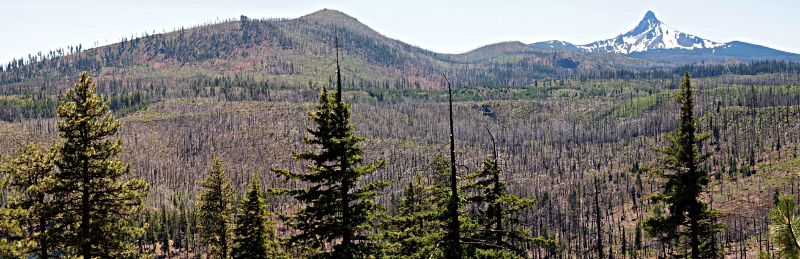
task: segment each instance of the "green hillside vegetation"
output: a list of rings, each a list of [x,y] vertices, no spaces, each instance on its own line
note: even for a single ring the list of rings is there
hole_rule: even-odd
[[[577,53],[536,50],[517,42],[498,43],[463,54],[433,53],[381,35],[351,17],[332,10],[324,10],[296,19],[253,20],[245,17],[220,23],[125,40],[121,43],[21,62],[0,73],[0,150],[6,163],[16,157],[17,148],[31,142],[46,150],[59,137],[57,108],[81,70],[89,70],[98,86],[96,92],[121,123],[113,138],[122,138],[119,160],[130,164],[128,179],[140,179],[150,185],[141,210],[129,216],[127,223],[137,234],[127,245],[136,252],[160,258],[196,258],[213,254],[199,209],[205,188],[197,183],[209,178],[212,161],[217,156],[230,181],[230,231],[243,211],[268,211],[245,219],[271,233],[257,234],[272,241],[262,247],[277,256],[326,255],[334,252],[338,237],[315,244],[315,253],[274,240],[298,235],[298,222],[286,218],[308,207],[294,197],[267,192],[259,193],[267,208],[256,207],[250,194],[275,188],[304,190],[310,183],[285,181],[269,169],[307,172],[306,161],[294,160],[292,152],[321,151],[302,140],[317,124],[306,116],[316,110],[323,87],[335,87],[334,42],[338,31],[341,49],[342,102],[348,103],[353,136],[362,137],[363,161],[384,160],[383,167],[361,176],[354,188],[385,182],[392,184],[374,190],[375,214],[358,229],[370,239],[346,249],[369,250],[376,257],[436,257],[445,252],[438,244],[446,235],[447,226],[441,217],[448,200],[441,182],[442,158],[449,174],[448,149],[448,94],[443,73],[453,82],[453,122],[459,192],[471,201],[459,207],[462,236],[480,244],[463,249],[473,256],[487,258],[596,258],[601,254],[618,258],[655,258],[678,250],[645,235],[644,219],[666,210],[663,204],[649,202],[649,194],[660,192],[663,181],[644,171],[644,165],[655,165],[660,155],[649,148],[666,146],[665,133],[674,133],[680,105],[674,103],[684,71],[690,70],[695,88],[695,113],[699,132],[711,132],[710,138],[697,144],[698,151],[715,153],[701,167],[709,173],[708,194],[701,199],[720,214],[717,221],[728,226],[714,237],[726,257],[749,258],[780,251],[769,235],[770,211],[778,194],[796,195],[800,168],[800,71],[795,63],[768,61],[735,64],[675,65],[630,58],[610,53]],[[487,234],[486,222],[498,222],[484,212],[497,210],[496,202],[481,198],[496,171],[505,195],[517,196],[526,204],[503,216],[504,236]],[[10,207],[14,190],[3,181],[3,216],[25,214]],[[20,222],[3,218],[4,234],[18,236],[23,232]],[[18,243],[16,251],[0,241],[0,253],[20,255],[31,243]],[[246,234],[232,231],[228,253],[248,254],[232,243]],[[580,64],[575,68],[560,67],[557,61],[568,58]],[[403,241],[419,245],[417,250],[402,246]]]
[[[582,250],[583,242],[593,242],[592,220],[561,220],[592,211],[586,174],[601,174],[603,225],[614,229],[605,232],[604,243],[613,254],[622,255],[622,232],[626,239],[626,251],[649,257],[659,254],[659,243],[643,237],[638,250],[635,245],[636,222],[643,220],[652,206],[644,200],[657,183],[637,166],[656,157],[646,148],[661,143],[660,134],[672,130],[675,106],[668,87],[649,95],[646,91],[634,91],[631,86],[645,87],[649,81],[619,81],[592,80],[585,82],[565,80],[564,87],[522,87],[465,87],[454,91],[457,146],[462,173],[477,171],[492,148],[484,126],[497,134],[500,161],[512,193],[539,200],[536,208],[520,216],[534,222],[531,235],[555,238],[555,243],[530,251],[541,256],[552,254],[570,255]],[[204,177],[210,158],[219,156],[225,161],[233,186],[240,197],[250,184],[250,172],[269,172],[270,167],[301,169],[284,147],[302,147],[299,137],[308,123],[300,116],[312,108],[311,103],[280,100],[231,101],[200,97],[161,100],[125,117],[119,134],[127,146],[119,156],[132,164],[132,173],[153,185],[145,201],[148,214],[163,215],[165,224],[171,224],[169,239],[182,245],[168,250],[175,254],[194,254],[200,241],[183,233],[198,233],[194,227],[181,227],[181,218],[191,214],[199,188],[193,184]],[[799,92],[797,86],[745,86],[727,85],[709,88],[704,85],[717,79],[694,80],[701,89],[698,94],[699,127],[713,136],[699,148],[714,150],[715,156],[706,164],[712,173],[713,206],[723,212],[720,222],[733,226],[721,234],[720,240],[726,253],[754,252],[760,239],[765,245],[766,222],[753,225],[751,218],[763,219],[775,189],[790,193],[794,183],[792,173],[798,170],[797,155],[798,131],[796,121],[800,115],[797,104]],[[343,99],[353,103],[353,122],[357,133],[366,138],[364,159],[386,159],[386,168],[363,180],[393,181],[392,185],[376,197],[377,203],[392,207],[411,180],[410,175],[430,172],[431,157],[447,143],[441,114],[445,113],[445,92],[432,90],[352,90],[343,93]],[[33,141],[48,145],[55,134],[53,119],[31,119],[3,124],[2,139],[6,155],[21,142]],[[295,211],[291,201],[279,196],[268,196],[266,200],[273,212],[288,213]],[[281,187],[281,181],[271,174],[261,173],[263,187]],[[279,223],[275,231],[280,236],[292,233]],[[606,96],[590,95],[591,89],[605,89]],[[150,229],[156,237],[167,230],[163,227]],[[573,95],[554,94],[560,90],[571,90]],[[524,95],[528,90],[548,94]],[[145,250],[158,246],[144,245]]]

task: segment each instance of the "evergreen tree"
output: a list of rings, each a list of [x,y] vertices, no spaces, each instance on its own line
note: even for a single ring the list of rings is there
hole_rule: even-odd
[[[522,211],[532,209],[537,203],[536,199],[523,198],[507,193],[507,185],[500,180],[501,171],[495,160],[488,158],[483,161],[482,169],[465,176],[467,183],[462,189],[466,196],[465,200],[472,208],[469,217],[476,227],[475,229],[470,229],[471,235],[465,235],[463,243],[484,251],[480,253],[485,257],[489,255],[509,257],[508,251],[512,252],[518,256],[525,256],[525,242],[534,242],[538,244],[545,244],[550,241],[541,237],[532,238],[529,233],[523,226],[523,222],[515,216]]]
[[[711,153],[699,154],[697,144],[711,136],[710,132],[697,134],[697,129],[694,112],[694,90],[690,81],[691,76],[687,70],[681,84],[681,91],[676,96],[676,101],[681,105],[679,123],[676,135],[665,134],[665,137],[671,144],[663,148],[651,148],[663,155],[657,164],[648,170],[657,177],[667,180],[662,184],[662,192],[652,194],[650,198],[655,202],[664,202],[668,208],[669,214],[649,217],[644,221],[645,229],[649,236],[659,238],[661,242],[676,244],[677,249],[675,257],[703,258],[714,258],[719,257],[719,252],[714,241],[714,234],[722,231],[726,225],[716,223],[717,211],[709,209],[706,203],[701,200],[701,195],[706,192],[706,188],[709,181],[709,173],[701,168],[700,164],[704,162],[710,157]]]
[[[633,256],[635,259],[642,248],[642,233],[641,224],[637,223],[635,228],[634,247]]]
[[[787,195],[781,195],[778,202],[769,213],[769,217],[772,222],[769,227],[769,233],[777,248],[777,255],[781,258],[800,258],[800,230],[800,218],[796,214],[796,210],[793,196]]]
[[[0,258],[20,258],[22,257],[37,246],[36,241],[23,237],[24,230],[21,219],[23,219],[29,214],[27,210],[19,208],[10,208],[6,206],[0,206],[0,237]],[[9,185],[10,176],[6,174],[3,174],[3,178],[0,178],[0,187],[5,190]]]
[[[628,257],[629,256],[628,245],[628,241],[626,236],[626,232],[623,228],[622,232],[621,243],[621,253],[624,257]]]
[[[129,223],[129,218],[142,208],[142,199],[148,192],[148,185],[140,179],[119,180],[129,177],[130,165],[120,161],[117,155],[122,149],[122,139],[110,140],[117,132],[121,122],[115,120],[113,114],[105,103],[94,92],[97,87],[84,71],[74,88],[68,89],[58,108],[58,117],[63,118],[55,123],[63,142],[58,144],[57,148],[56,164],[58,168],[52,179],[46,182],[55,200],[54,208],[58,208],[58,221],[54,224],[68,230],[61,233],[60,239],[66,247],[72,248],[77,255],[87,259],[92,258],[130,258],[139,257],[131,241],[143,231]]]
[[[183,242],[185,233],[186,233],[184,228],[185,224],[184,219],[185,221],[185,215],[182,214],[183,210],[182,208],[179,208],[178,211],[173,211],[172,216],[174,219],[174,233],[175,234],[171,235],[172,241],[172,247],[179,250],[185,247]]]
[[[305,188],[279,188],[270,190],[274,194],[289,195],[303,204],[294,215],[283,217],[287,225],[301,232],[290,237],[288,242],[306,246],[310,257],[315,258],[360,258],[376,251],[376,245],[369,241],[368,235],[374,228],[373,220],[382,207],[375,202],[376,191],[388,186],[388,182],[376,181],[358,184],[362,176],[370,175],[376,170],[384,166],[384,161],[377,161],[363,166],[362,148],[357,144],[365,139],[352,134],[355,127],[349,124],[350,112],[350,104],[342,102],[341,77],[338,60],[338,42],[336,63],[337,81],[336,93],[330,95],[324,86],[315,110],[308,113],[308,118],[316,123],[316,128],[307,128],[308,135],[303,136],[303,142],[314,147],[301,153],[294,153],[294,158],[308,161],[307,168],[310,172],[292,172],[281,169],[272,169],[278,176],[282,177],[284,182],[290,181],[297,182]],[[322,251],[323,246],[330,241],[334,243],[332,251]]]
[[[205,245],[209,246],[208,254],[210,258],[219,258],[224,259],[228,258],[229,252],[229,244],[231,240],[232,208],[233,193],[231,185],[231,180],[227,175],[219,159],[214,157],[209,174],[205,180],[199,183],[206,190],[202,190],[198,207],[198,226],[201,238]]]
[[[449,165],[447,159],[437,154],[434,163],[434,173],[432,178],[425,178],[420,174],[416,174],[413,180],[406,187],[400,202],[396,208],[397,213],[381,223],[383,244],[383,258],[439,258],[444,256],[441,246],[447,232],[446,210],[449,194],[446,180],[449,175]]]
[[[236,226],[234,230],[234,245],[231,254],[233,259],[288,258],[288,254],[286,254],[280,249],[280,245],[275,234],[274,229],[275,223],[269,220],[269,212],[262,196],[258,174],[254,172],[251,188],[247,193],[247,197],[241,200],[236,221]]]
[[[165,232],[162,236],[161,244],[160,249],[162,253],[162,254],[166,256],[166,258],[170,258],[170,244],[169,246],[170,235],[168,230],[165,230]]]
[[[61,251],[53,246],[53,236],[60,236],[60,231],[50,227],[55,216],[53,212],[51,196],[47,195],[47,187],[43,182],[48,178],[52,177],[54,172],[54,149],[44,150],[34,143],[29,143],[17,149],[17,157],[3,164],[1,170],[3,175],[7,175],[12,193],[9,199],[9,207],[26,211],[27,215],[21,218],[24,225],[30,226],[31,233],[27,235],[37,242],[37,246],[28,252],[34,254],[43,259],[49,258],[53,251]]]
[[[192,245],[193,235],[192,225],[190,217],[190,215],[195,215],[191,211],[187,212],[186,211],[182,214],[184,214],[184,227],[186,231],[184,237],[185,250],[186,252],[187,258],[189,251],[194,247],[190,246]]]
[[[144,221],[145,227],[146,232],[144,236],[145,242],[152,245],[153,249],[153,253],[156,253],[155,248],[158,241],[158,235],[160,231],[161,226],[161,221],[156,219],[156,216],[152,214],[151,210],[147,209],[144,216],[145,222]]]

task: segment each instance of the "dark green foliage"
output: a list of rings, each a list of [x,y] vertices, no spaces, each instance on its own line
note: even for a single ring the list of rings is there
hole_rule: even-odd
[[[54,160],[55,154],[53,149],[44,150],[34,143],[29,143],[17,149],[17,156],[3,164],[0,172],[9,179],[11,194],[9,198],[9,207],[27,212],[25,216],[20,218],[24,225],[29,226],[29,237],[37,243],[36,247],[25,252],[34,254],[41,258],[49,258],[54,251],[61,251],[62,247],[54,247],[53,241],[54,237],[60,236],[61,230],[51,227],[56,216],[52,199],[47,194],[48,186],[44,184],[48,179],[53,177],[55,167]]]
[[[198,227],[201,238],[208,247],[207,252],[209,257],[214,258],[228,258],[229,252],[229,245],[232,240],[231,235],[232,223],[232,209],[233,193],[231,185],[231,180],[227,175],[219,159],[215,157],[208,172],[209,176],[198,184],[206,189],[201,191],[200,200],[198,206]]]
[[[464,258],[514,258],[525,257],[525,244],[552,245],[553,241],[542,237],[532,238],[523,227],[522,221],[516,218],[519,212],[531,208],[536,204],[536,200],[520,198],[506,193],[505,184],[494,176],[500,172],[491,159],[487,159],[482,170],[465,176],[467,184],[461,187],[457,195],[465,198],[459,205],[460,228],[462,232],[460,249]],[[381,235],[384,241],[383,258],[453,258],[446,254],[445,248],[448,244],[447,236],[450,217],[447,208],[450,198],[449,186],[450,168],[450,159],[437,154],[434,160],[432,177],[426,178],[419,174],[408,184],[395,210],[397,213],[380,225],[386,230]]]
[[[21,93],[18,98],[12,98],[0,99],[0,120],[11,122],[17,122],[29,119],[38,119],[53,118],[57,116],[57,107],[59,104],[59,96],[55,96],[55,91],[51,89],[37,88],[35,89],[27,89]],[[123,117],[134,112],[147,108],[149,104],[158,101],[159,97],[155,91],[151,90],[139,90],[130,92],[126,89],[122,89],[103,94],[101,95],[102,101],[106,103],[111,111],[118,117]],[[102,84],[97,91],[101,93],[104,92]],[[116,81],[112,79],[110,85],[114,86]]]
[[[54,207],[60,219],[53,226],[66,230],[61,233],[59,240],[68,250],[67,252],[87,258],[139,258],[131,242],[136,236],[143,234],[142,229],[130,225],[128,218],[137,213],[142,208],[142,199],[148,192],[148,184],[138,179],[129,179],[129,165],[120,161],[117,155],[122,149],[122,139],[110,140],[117,132],[121,122],[115,120],[107,105],[94,92],[97,87],[84,71],[74,88],[68,89],[58,108],[58,117],[63,118],[56,123],[62,141],[57,146],[56,164],[58,169],[52,179],[46,181],[54,200]]]
[[[145,210],[144,219],[143,224],[146,224],[145,230],[144,241],[145,243],[153,245],[153,252],[155,252],[155,244],[160,241],[159,236],[161,233],[163,228],[162,225],[164,221],[155,217],[157,216],[151,212],[153,211],[148,209],[149,210]]]
[[[0,120],[11,122],[17,121],[21,121],[25,119],[46,118],[52,118],[56,116],[56,108],[58,105],[58,101],[40,96],[36,98],[24,99],[4,99],[0,100]]]
[[[580,76],[581,80],[592,79],[637,79],[670,78],[685,71],[694,71],[693,77],[700,78],[712,77],[731,74],[736,75],[755,75],[769,73],[796,73],[800,72],[800,63],[792,61],[766,60],[754,60],[746,63],[730,64],[690,64],[682,65],[672,69],[666,69],[638,71],[622,69],[596,71],[589,74]]]
[[[502,251],[509,251],[519,256],[525,256],[525,243],[531,241],[541,245],[551,241],[540,237],[535,239],[531,237],[521,220],[515,216],[521,212],[532,209],[537,203],[536,199],[522,198],[508,193],[506,184],[499,179],[502,172],[496,162],[488,158],[483,161],[483,167],[479,170],[464,177],[467,183],[462,189],[467,203],[473,212],[468,216],[476,227],[465,234],[464,243],[481,250]]]
[[[396,207],[397,213],[380,224],[383,230],[381,234],[384,246],[382,258],[440,258],[444,256],[442,247],[447,231],[447,220],[446,207],[449,200],[449,194],[447,186],[447,181],[449,174],[449,166],[447,158],[436,154],[433,165],[433,174],[427,178],[418,173],[405,189],[400,202]]]
[[[773,194],[773,205],[778,205],[779,201],[779,196],[780,198],[779,192],[780,191],[776,188]]]
[[[770,210],[769,215],[771,222],[769,229],[769,234],[776,245],[778,258],[796,258],[800,257],[800,243],[797,238],[800,238],[800,218],[796,214],[794,198],[788,195],[781,195],[777,204]]]
[[[671,144],[663,148],[651,148],[663,155],[657,164],[649,170],[653,175],[666,180],[662,187],[662,192],[652,194],[650,200],[659,203],[664,202],[670,212],[666,215],[657,215],[647,218],[644,222],[645,231],[652,237],[656,237],[662,242],[676,245],[675,257],[704,258],[716,258],[720,256],[715,243],[714,234],[722,231],[726,225],[716,223],[717,211],[709,209],[706,203],[701,200],[701,195],[705,193],[709,178],[709,173],[699,166],[710,157],[711,153],[699,154],[697,144],[710,137],[711,133],[696,134],[697,130],[694,112],[694,91],[690,81],[691,76],[687,70],[682,81],[681,86],[682,91],[676,95],[676,101],[682,106],[676,135],[667,134],[663,135]]]
[[[170,235],[169,232],[165,232],[162,236],[162,238],[160,244],[160,248],[161,252],[169,257],[170,247],[169,243],[170,239]]]
[[[274,231],[275,223],[268,219],[270,215],[261,193],[260,181],[257,173],[254,173],[251,188],[247,193],[247,197],[241,200],[237,215],[236,224],[234,231],[234,244],[231,253],[233,259],[251,259],[288,258],[288,255],[280,249],[280,244]]]
[[[634,245],[634,250],[633,254],[635,258],[636,256],[642,248],[642,231],[641,224],[637,222],[635,230]]]
[[[152,91],[141,90],[139,91],[129,92],[124,90],[119,93],[115,93],[104,96],[110,108],[114,111],[116,116],[122,117],[140,110],[146,109],[150,103],[154,102],[156,101],[151,99],[154,98]]]
[[[672,70],[672,74],[678,74],[684,71],[693,71],[693,77],[700,78],[718,76],[726,74],[747,75],[755,75],[765,73],[796,73],[800,72],[800,63],[791,61],[767,60],[753,61],[731,65],[721,64],[713,64],[705,65],[691,64],[680,66]]]
[[[308,113],[308,118],[316,123],[316,128],[307,128],[309,135],[303,136],[303,142],[313,146],[310,150],[294,154],[294,158],[308,161],[307,168],[309,172],[292,172],[281,169],[272,170],[286,182],[296,182],[305,187],[288,189],[280,188],[270,190],[273,194],[289,195],[303,204],[293,216],[281,216],[289,227],[300,231],[289,238],[290,246],[301,245],[310,258],[359,258],[375,252],[377,245],[367,239],[374,226],[375,213],[383,209],[375,201],[376,191],[388,186],[387,182],[376,181],[357,185],[361,177],[367,175],[384,166],[384,161],[377,161],[361,167],[363,160],[362,155],[363,149],[357,145],[363,138],[353,135],[354,126],[349,125],[350,105],[342,102],[340,88],[333,96],[329,95],[327,89],[323,87],[316,110]],[[332,251],[322,250],[326,242],[334,242]]]

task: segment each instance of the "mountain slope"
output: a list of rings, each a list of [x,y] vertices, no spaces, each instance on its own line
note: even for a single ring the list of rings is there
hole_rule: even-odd
[[[0,85],[14,85],[23,92],[38,90],[43,85],[54,86],[53,91],[71,86],[70,78],[85,70],[91,71],[102,87],[115,92],[120,89],[135,90],[151,85],[168,87],[167,95],[185,96],[184,89],[215,78],[226,77],[276,86],[301,87],[330,83],[330,65],[335,57],[334,39],[338,36],[347,87],[358,88],[442,89],[442,74],[447,74],[458,85],[525,85],[537,79],[564,77],[607,69],[650,69],[667,65],[621,56],[600,56],[537,49],[518,42],[493,44],[464,54],[442,54],[429,51],[380,34],[352,17],[338,11],[326,9],[295,19],[259,20],[242,17],[241,19],[133,39],[125,39],[119,43],[30,63],[12,70],[0,73]],[[558,61],[567,58],[584,65],[562,66]]]
[[[603,51],[627,54],[635,52],[645,52],[649,50],[664,49],[684,49],[688,50],[712,48],[721,46],[721,44],[692,35],[677,31],[658,20],[653,12],[648,11],[638,25],[633,29],[625,33],[613,38],[579,46],[579,48],[589,51]]]
[[[550,40],[552,41],[548,41],[535,43],[530,44],[531,47],[542,49],[559,50],[574,51],[578,51],[583,49],[568,42],[555,40]]]
[[[743,61],[766,60],[800,61],[800,55],[739,41],[732,41],[713,48],[681,49],[656,49],[643,52],[636,52],[628,54],[628,56],[642,58],[662,62],[685,62],[689,60],[693,61],[722,62],[728,57],[732,57]]]
[[[529,44],[530,46],[540,49],[547,49],[573,51],[602,52],[611,52],[661,62],[677,62],[681,63],[706,61],[711,62],[723,62],[728,56],[744,61],[769,59],[791,61],[800,61],[800,55],[773,49],[758,45],[736,41],[725,43],[716,42],[693,35],[681,32],[670,27],[658,20],[652,11],[648,11],[643,18],[634,29],[610,39],[602,40],[583,45],[574,45],[568,42],[554,40]]]

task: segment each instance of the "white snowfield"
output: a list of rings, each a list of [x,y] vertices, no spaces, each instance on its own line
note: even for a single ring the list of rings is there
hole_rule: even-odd
[[[594,42],[589,44],[576,46],[581,49],[588,51],[594,51],[615,52],[624,54],[628,54],[634,52],[640,52],[657,49],[685,49],[690,50],[694,49],[713,48],[725,45],[725,43],[719,43],[700,38],[696,36],[680,32],[670,27],[658,20],[652,12],[648,11],[643,20],[632,30],[626,33],[611,39]]]

